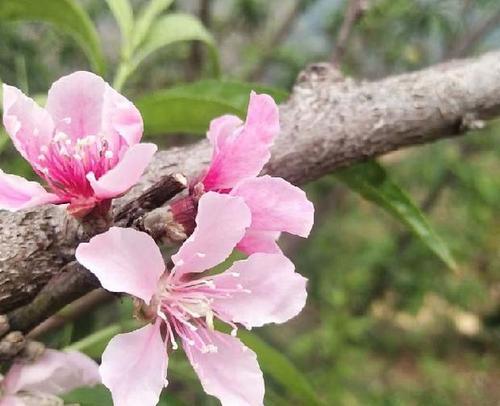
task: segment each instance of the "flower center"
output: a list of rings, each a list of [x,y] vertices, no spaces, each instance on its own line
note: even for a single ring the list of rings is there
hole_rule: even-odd
[[[178,337],[189,346],[195,347],[202,352],[216,352],[217,348],[206,333],[206,329],[214,330],[214,318],[218,319],[232,327],[231,335],[236,336],[238,328],[230,319],[214,309],[213,304],[214,300],[231,298],[234,293],[250,292],[239,285],[234,289],[223,288],[217,287],[213,279],[209,277],[172,285],[168,279],[157,298],[157,315],[164,320],[172,347],[175,351],[178,347],[174,337]]]
[[[89,172],[93,172],[97,179],[117,164],[117,158],[106,141],[102,136],[90,135],[75,140],[65,133],[57,132],[49,144],[40,146],[38,158],[35,164],[35,168],[41,177],[45,179],[56,193],[70,197],[92,196],[93,191],[86,177]]]

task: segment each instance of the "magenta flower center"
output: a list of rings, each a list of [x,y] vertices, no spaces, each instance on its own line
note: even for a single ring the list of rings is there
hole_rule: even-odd
[[[92,171],[97,179],[116,165],[119,159],[102,136],[91,135],[73,140],[69,135],[62,132],[57,132],[49,144],[41,146],[35,165],[36,172],[47,181],[50,186],[58,195],[67,197],[69,199],[93,196],[93,191],[86,177]]]

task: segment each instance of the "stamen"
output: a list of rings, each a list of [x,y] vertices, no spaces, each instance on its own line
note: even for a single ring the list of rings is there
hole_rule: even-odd
[[[60,131],[56,133],[53,139],[54,142],[58,143],[58,142],[66,140],[68,137],[68,135],[63,132],[60,132]]]

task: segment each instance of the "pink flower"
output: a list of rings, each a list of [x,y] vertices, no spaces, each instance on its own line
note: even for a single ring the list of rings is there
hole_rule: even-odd
[[[146,306],[143,310],[153,322],[138,330],[113,337],[103,355],[100,370],[103,382],[112,392],[115,406],[156,405],[162,388],[166,385],[167,348],[175,349],[181,343],[206,392],[219,398],[224,406],[263,405],[264,381],[255,354],[236,338],[237,323],[249,328],[271,323],[282,323],[298,314],[306,302],[306,279],[294,272],[294,265],[281,254],[258,253],[236,262],[224,272],[215,275],[202,273],[223,262],[242,238],[251,222],[251,214],[243,199],[236,196],[207,192],[199,201],[195,230],[172,258],[173,269],[166,270],[160,251],[150,236],[132,229],[114,228],[80,245],[76,252],[76,259],[97,276],[104,288],[114,292],[126,292],[143,300]],[[231,336],[214,330],[214,319],[219,319],[233,328]]]
[[[238,244],[239,249],[248,254],[259,252],[276,253],[281,251],[275,243],[281,232],[287,232],[304,237],[308,236],[312,227],[314,218],[314,208],[303,191],[281,178],[266,176],[257,177],[270,158],[270,148],[280,129],[278,108],[271,96],[251,92],[247,117],[244,123],[237,116],[225,115],[212,121],[207,136],[213,146],[212,162],[201,180],[204,191],[215,191],[243,197],[252,214],[252,224],[242,240]]]
[[[78,216],[83,216],[94,207],[124,193],[137,182],[157,149],[154,144],[139,144],[144,126],[139,112],[131,102],[115,91],[99,77],[89,72],[76,72],[55,82],[49,91],[46,108],[41,107],[15,87],[3,85],[3,123],[16,148],[31,165],[36,173],[48,184],[49,192],[36,182],[31,182],[19,176],[7,174],[0,170],[0,209],[15,211],[47,203],[70,203],[69,211]]]
[[[97,364],[92,360],[79,352],[64,352],[52,350],[45,350],[42,356],[34,363],[30,364],[14,363],[0,384],[0,406],[23,406],[36,403],[28,403],[27,399],[35,397],[47,397],[60,395],[82,386],[92,386],[101,382]]]

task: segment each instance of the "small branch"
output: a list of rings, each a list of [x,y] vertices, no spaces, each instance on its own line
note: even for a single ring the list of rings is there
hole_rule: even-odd
[[[348,0],[347,3],[343,21],[339,31],[334,51],[331,58],[331,63],[335,66],[340,66],[346,51],[348,43],[355,25],[359,22],[368,9],[370,0]]]
[[[262,44],[263,48],[259,61],[253,69],[247,76],[248,80],[257,81],[262,77],[267,66],[267,64],[279,45],[287,38],[297,19],[303,11],[306,4],[303,0],[297,0],[294,6],[289,11],[287,15],[283,18],[282,23],[270,38]]]
[[[500,25],[500,9],[499,9],[489,17],[485,19],[482,23],[477,25],[473,30],[469,32],[456,42],[456,45],[451,48],[445,55],[444,59],[450,59],[467,56],[475,46],[491,32]]]
[[[30,304],[15,310],[7,314],[10,330],[26,333],[39,324],[52,314],[54,314],[68,304],[100,286],[98,281],[93,274],[88,271],[76,262],[70,262],[59,274],[55,275],[43,289],[37,295]]]
[[[49,318],[30,331],[31,332],[25,336],[31,339],[42,336],[51,331],[58,329],[67,323],[78,319],[82,316],[88,313],[98,306],[109,301],[116,296],[101,288],[92,291],[69,305],[59,313]]]
[[[164,176],[157,182],[143,193],[136,199],[131,201],[120,208],[114,217],[115,225],[126,227],[130,226],[140,217],[152,210],[161,206],[171,199],[187,187],[187,177],[177,172],[176,174]]]

